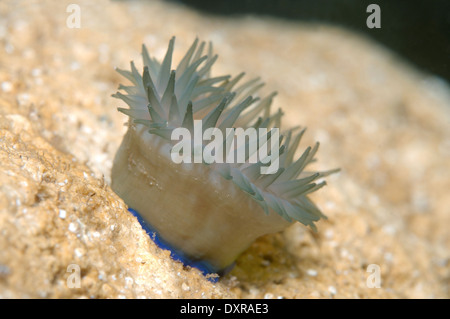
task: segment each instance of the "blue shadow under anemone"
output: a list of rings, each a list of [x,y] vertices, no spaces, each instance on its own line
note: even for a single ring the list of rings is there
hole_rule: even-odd
[[[172,247],[165,241],[161,237],[153,227],[145,221],[139,213],[135,210],[129,207],[128,210],[131,214],[137,218],[142,227],[157,246],[162,249],[169,250],[171,258],[182,263],[183,265],[195,268],[201,271],[201,272],[209,281],[213,283],[217,283],[220,276],[224,275],[230,271],[233,267],[234,263],[228,267],[224,269],[216,269],[209,263],[205,261],[197,261],[193,260],[186,256],[183,252]]]

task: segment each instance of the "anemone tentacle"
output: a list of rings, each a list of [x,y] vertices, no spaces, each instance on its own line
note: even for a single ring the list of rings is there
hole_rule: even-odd
[[[194,119],[202,119],[203,128],[216,127],[223,131],[227,128],[240,127],[246,128],[251,127],[272,129],[281,127],[282,110],[272,113],[271,107],[276,91],[262,98],[254,96],[264,84],[258,77],[239,85],[245,73],[234,76],[225,75],[210,77],[211,69],[217,59],[210,42],[204,55],[206,43],[195,40],[177,66],[173,69],[172,60],[175,38],[171,38],[164,58],[161,63],[149,55],[146,45],[142,45],[142,55],[144,67],[141,75],[132,61],[130,71],[117,69],[119,73],[131,82],[132,86],[119,85],[119,91],[112,96],[122,100],[128,105],[129,109],[119,108],[118,110],[130,117],[135,124],[147,126],[148,132],[164,138],[169,143],[173,143],[170,139],[172,130],[178,127],[186,127],[192,132]],[[295,153],[305,132],[304,128],[297,127],[284,131],[279,138],[283,141],[279,149],[279,170],[274,174],[265,175],[260,173],[261,162],[253,163],[215,163],[209,166],[224,178],[232,182],[256,201],[266,213],[271,209],[288,221],[296,220],[315,229],[314,223],[321,218],[326,218],[307,196],[326,184],[317,180],[337,171],[315,172],[304,171],[307,165],[314,161],[314,157],[319,147],[319,142],[313,147],[306,148],[300,157],[294,161]],[[266,143],[271,141],[271,136]]]

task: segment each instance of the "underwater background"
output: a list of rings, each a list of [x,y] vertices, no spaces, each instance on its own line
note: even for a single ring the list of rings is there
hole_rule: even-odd
[[[354,32],[360,33],[388,47],[410,62],[424,70],[450,80],[450,3],[444,0],[428,1],[415,0],[406,2],[400,1],[381,0],[373,1],[367,0],[359,1],[349,0],[335,1],[321,0],[312,2],[307,0],[284,0],[280,1],[260,0],[220,0],[216,1],[200,0],[168,0],[186,4],[206,14],[212,14],[226,16],[253,14],[261,16],[270,16],[297,21],[324,23],[344,27]],[[366,25],[366,20],[368,15],[362,14],[370,4],[377,4],[381,10],[381,27],[369,29]]]

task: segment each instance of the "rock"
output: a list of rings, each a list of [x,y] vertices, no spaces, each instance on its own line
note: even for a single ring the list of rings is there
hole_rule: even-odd
[[[387,50],[368,40],[336,27],[253,17],[232,18],[211,18],[169,2],[77,2],[81,10],[81,28],[68,28],[66,4],[47,0],[37,5],[13,5],[7,1],[0,3],[0,62],[0,149],[0,298],[228,298],[261,298],[268,296],[287,298],[350,298],[449,297],[450,236],[448,232],[450,199],[446,194],[450,186],[450,90],[447,83],[430,75],[420,73]],[[219,57],[214,69],[217,74],[247,72],[249,78],[260,75],[266,82],[265,94],[276,89],[275,108],[282,107],[285,113],[283,127],[298,125],[308,126],[304,147],[317,140],[321,142],[316,168],[321,169],[340,167],[343,173],[329,177],[328,185],[313,197],[329,219],[318,223],[318,233],[313,233],[298,223],[282,233],[262,237],[239,258],[233,271],[213,285],[196,270],[187,269],[170,259],[168,252],[157,248],[126,209],[125,204],[109,187],[112,160],[124,133],[125,116],[115,110],[121,103],[110,97],[122,80],[113,67],[127,68],[132,58],[141,69],[139,52],[144,41],[153,55],[161,59],[171,35],[177,36],[174,60],[179,59],[196,36],[213,42]],[[378,274],[381,288],[375,288]]]
[[[95,178],[89,168],[81,164],[73,156],[56,150],[36,132],[32,130],[32,124],[22,115],[11,114],[0,116],[0,159],[2,164],[0,174],[1,203],[0,218],[1,231],[0,244],[0,296],[4,298],[14,297],[85,298],[129,298],[150,297],[155,298],[210,297],[227,295],[226,289],[214,287],[196,271],[185,271],[181,264],[171,261],[168,252],[157,248],[141,228],[136,219],[128,213],[122,200],[115,195],[103,179]],[[189,294],[179,285],[186,282],[189,287]]]

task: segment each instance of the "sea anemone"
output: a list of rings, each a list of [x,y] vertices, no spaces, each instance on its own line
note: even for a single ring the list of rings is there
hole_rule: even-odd
[[[335,171],[317,172],[305,171],[305,167],[314,160],[319,144],[307,148],[297,160],[293,159],[305,129],[298,127],[287,130],[278,137],[274,130],[280,127],[283,113],[279,110],[272,114],[271,105],[275,92],[263,98],[254,97],[263,84],[258,77],[239,85],[245,73],[234,76],[211,76],[209,71],[218,58],[213,53],[212,44],[195,40],[176,68],[172,69],[172,60],[175,38],[171,38],[163,63],[149,56],[146,46],[142,45],[143,73],[139,73],[132,61],[130,71],[116,69],[119,73],[131,82],[131,86],[119,85],[119,91],[112,96],[123,100],[130,107],[117,109],[129,116],[128,130],[115,157],[112,172],[112,188],[139,217],[141,223],[145,224],[169,247],[194,263],[202,263],[211,272],[219,272],[232,265],[237,257],[257,238],[265,234],[277,232],[298,221],[316,230],[314,222],[326,217],[307,196],[325,185],[325,181],[317,181]],[[195,135],[194,122],[202,124],[202,134],[209,128],[216,128],[223,132],[228,128],[242,128],[267,129],[266,135],[244,144],[245,162],[208,161],[175,163],[171,155],[176,144],[172,134],[176,128],[184,128]],[[252,154],[261,150],[262,145],[275,145],[279,147],[254,163],[249,160]],[[232,143],[233,137],[225,134],[223,144],[233,157],[243,150]],[[268,158],[279,163],[279,167],[269,173],[261,171]],[[193,154],[201,154],[207,145],[200,143],[200,150],[194,146]],[[264,136],[266,143],[260,143]]]

